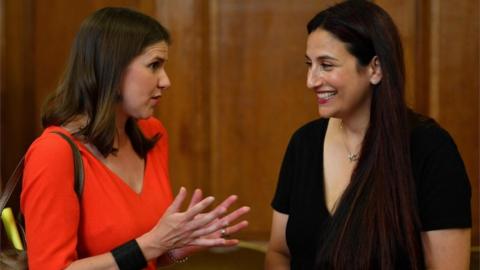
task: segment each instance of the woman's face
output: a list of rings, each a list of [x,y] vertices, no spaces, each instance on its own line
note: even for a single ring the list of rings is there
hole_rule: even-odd
[[[319,115],[325,118],[331,117],[342,118],[352,116],[357,113],[369,113],[372,93],[370,82],[372,73],[370,66],[364,67],[357,64],[357,59],[349,53],[344,43],[328,32],[322,29],[317,29],[308,36],[306,51],[306,61],[308,66],[307,87],[314,90],[317,98]]]
[[[127,115],[136,119],[145,119],[153,115],[155,105],[158,103],[163,91],[170,86],[170,81],[165,70],[165,64],[168,59],[168,46],[166,42],[162,41],[154,44],[145,48],[143,52],[132,60],[132,61],[127,67],[121,83],[121,92],[122,98],[121,107],[121,111]]]

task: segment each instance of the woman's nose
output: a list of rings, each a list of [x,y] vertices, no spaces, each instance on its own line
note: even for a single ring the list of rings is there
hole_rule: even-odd
[[[158,87],[162,89],[166,89],[170,87],[171,85],[170,79],[165,71],[162,71],[159,76],[158,85]]]
[[[307,87],[311,89],[315,88],[319,86],[323,83],[323,79],[321,75],[315,68],[312,67],[308,69],[307,76]]]

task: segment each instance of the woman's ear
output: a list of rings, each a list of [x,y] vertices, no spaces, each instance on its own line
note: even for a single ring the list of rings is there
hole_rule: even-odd
[[[374,85],[378,84],[381,81],[382,77],[382,73],[381,64],[379,60],[378,56],[374,56],[371,61],[370,60],[369,67],[370,83]]]

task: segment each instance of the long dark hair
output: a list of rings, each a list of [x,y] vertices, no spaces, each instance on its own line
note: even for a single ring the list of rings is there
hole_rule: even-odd
[[[170,42],[169,32],[154,19],[148,16],[126,8],[115,8],[109,7],[98,10],[84,20],[77,35],[62,79],[55,92],[48,97],[44,105],[42,115],[42,124],[44,128],[53,125],[66,125],[77,117],[84,116],[90,121],[74,135],[81,136],[87,141],[93,143],[100,152],[105,156],[115,152],[113,145],[116,129],[116,106],[121,100],[120,89],[119,89],[122,76],[128,64],[148,46],[161,41]],[[129,118],[126,123],[125,130],[131,141],[133,147],[138,155],[145,157],[148,150],[152,148],[159,137],[159,133],[152,138],[146,138],[140,130],[135,119]]]
[[[378,57],[383,75],[380,83],[372,86],[372,96],[370,122],[362,144],[360,159],[352,174],[351,181],[343,194],[333,217],[320,239],[317,261],[317,269],[396,269],[400,261],[407,260],[408,264],[401,269],[422,269],[424,264],[419,229],[419,221],[416,205],[416,196],[411,165],[407,116],[407,107],[404,100],[404,82],[405,72],[401,42],[398,31],[389,15],[375,4],[365,1],[347,1],[331,7],[317,14],[308,24],[307,29],[309,34],[317,29],[322,29],[332,34],[346,45],[347,50],[356,57],[359,65],[364,66],[368,65],[374,56]]]

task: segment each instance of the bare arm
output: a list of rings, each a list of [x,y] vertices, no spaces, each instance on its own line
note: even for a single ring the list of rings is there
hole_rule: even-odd
[[[287,222],[289,216],[285,214],[278,212],[274,210],[273,215],[272,223],[270,240],[266,256],[265,266],[265,270],[290,270],[290,255],[285,236]]]
[[[427,231],[422,234],[423,249],[424,249],[426,265],[428,270],[465,270],[469,269],[470,255],[470,245],[471,229],[448,229],[444,230]]]

